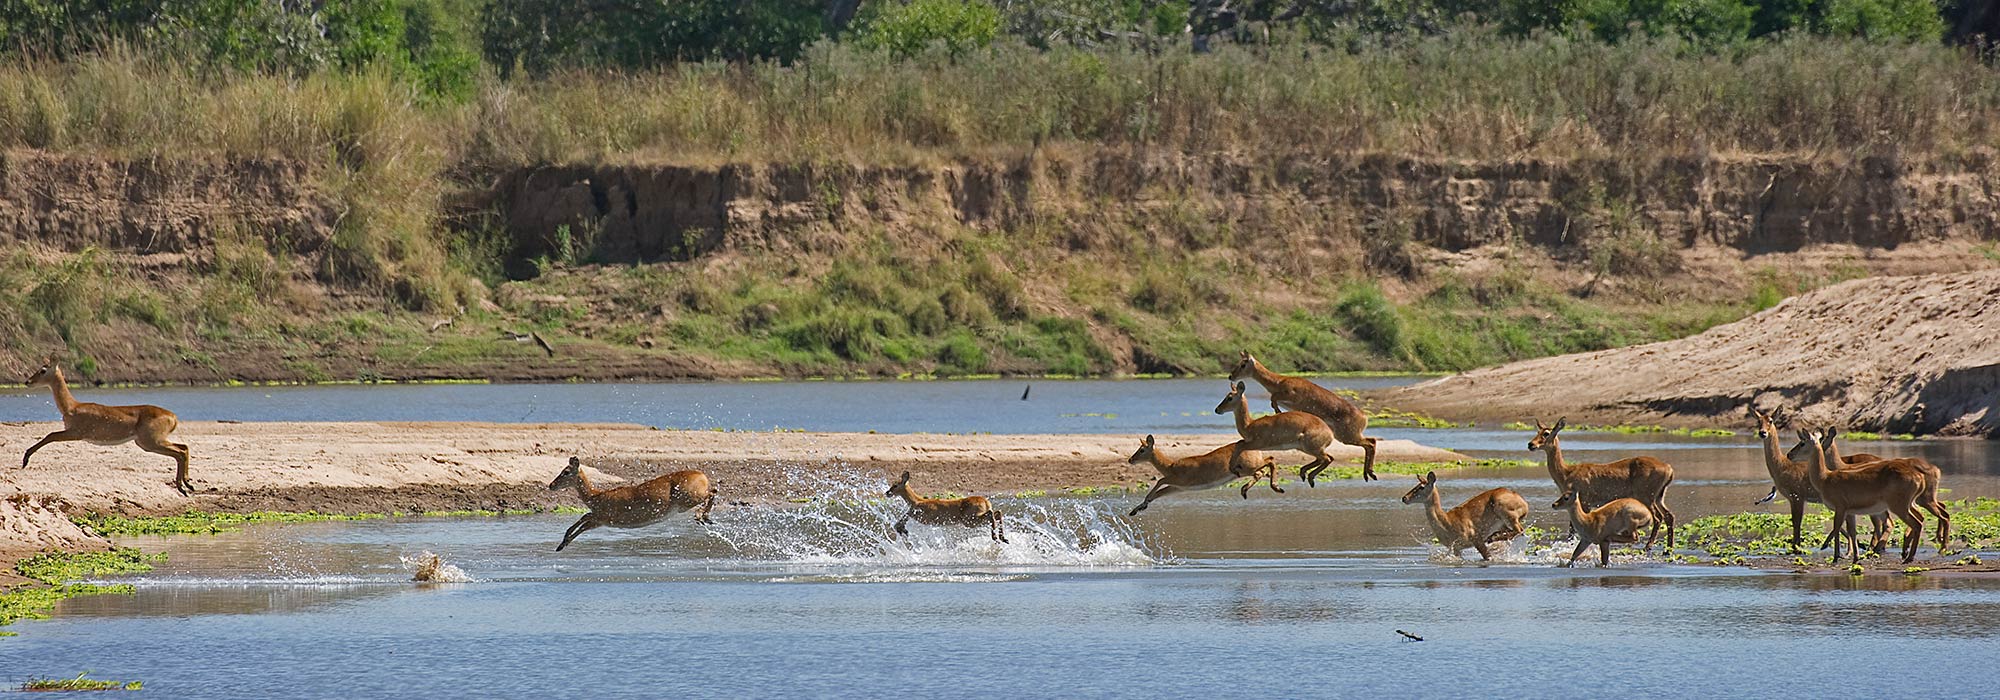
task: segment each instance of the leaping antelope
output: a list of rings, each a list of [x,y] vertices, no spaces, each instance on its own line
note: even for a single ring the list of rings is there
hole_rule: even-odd
[[[64,428],[47,435],[24,453],[21,464],[25,468],[33,454],[51,442],[84,441],[107,446],[133,442],[146,452],[173,457],[178,464],[172,485],[184,495],[191,495],[195,492],[188,478],[190,452],[186,445],[172,442],[168,438],[178,425],[177,416],[171,411],[152,405],[111,406],[77,401],[71,393],[60,369],[48,358],[40,368],[25,380],[27,386],[45,385],[51,389],[55,404],[63,419]]]
[[[987,498],[978,496],[950,499],[926,498],[909,489],[911,473],[906,471],[886,491],[886,496],[900,496],[908,504],[908,510],[894,525],[894,532],[907,535],[906,523],[912,519],[927,525],[956,525],[971,527],[987,526],[992,539],[999,542],[1007,542],[1000,512],[994,509]]]
[[[566,468],[548,485],[550,490],[574,488],[590,511],[569,527],[555,551],[561,551],[579,535],[597,527],[636,528],[656,524],[677,511],[696,510],[695,520],[708,524],[717,491],[703,472],[695,470],[675,471],[641,483],[600,490],[594,489],[581,469],[580,458],[571,457]]]

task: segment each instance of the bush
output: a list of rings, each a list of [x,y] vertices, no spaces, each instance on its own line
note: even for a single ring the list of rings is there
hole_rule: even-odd
[[[1943,34],[1944,24],[1933,0],[1825,0],[1822,23],[1826,32],[1838,35],[1858,36],[1876,40],[1923,41],[1935,41]]]
[[[955,59],[970,50],[990,45],[999,31],[999,12],[994,6],[982,0],[912,0],[901,4],[890,3],[866,23],[856,40],[862,47],[884,51],[898,59],[909,59],[937,45]]]
[[[1401,359],[1407,353],[1402,322],[1395,307],[1373,282],[1356,282],[1348,285],[1336,305],[1336,311],[1349,326],[1350,331],[1385,355]]]

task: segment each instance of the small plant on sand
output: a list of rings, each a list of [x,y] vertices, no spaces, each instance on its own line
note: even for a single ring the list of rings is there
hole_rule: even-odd
[[[123,690],[134,691],[143,689],[140,681],[116,681],[89,679],[87,670],[74,678],[60,679],[39,678],[28,681],[19,688],[23,691],[104,691]]]

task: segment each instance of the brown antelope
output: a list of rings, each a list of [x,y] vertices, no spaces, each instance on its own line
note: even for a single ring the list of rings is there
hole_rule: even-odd
[[[1787,453],[1781,453],[1779,440],[1771,415],[1752,408],[1748,411],[1758,422],[1757,436],[1762,440],[1765,462],[1773,483],[1771,492],[1755,503],[1760,506],[1782,494],[1789,503],[1793,534],[1791,542],[1791,553],[1800,552],[1802,524],[1806,503],[1822,503],[1821,497],[1812,484],[1807,465]],[[1875,530],[1875,546],[1879,550],[1886,535],[1886,515],[1872,516]],[[1827,543],[1822,543],[1821,548],[1827,547]],[[1792,453],[1800,452],[1795,448]]]
[[[1294,450],[1313,457],[1313,461],[1300,467],[1299,474],[1313,487],[1316,477],[1331,465],[1332,459],[1325,448],[1334,442],[1333,432],[1320,417],[1300,411],[1286,411],[1250,420],[1243,382],[1235,382],[1230,393],[1213,409],[1217,415],[1233,411],[1242,446],[1244,450]],[[1364,479],[1376,479],[1371,470],[1364,468]]]
[[[24,453],[21,465],[26,468],[33,454],[50,443],[81,440],[105,446],[134,442],[141,449],[147,452],[173,457],[177,463],[175,478],[170,483],[185,496],[195,492],[188,478],[190,452],[186,445],[172,442],[168,438],[178,425],[177,415],[168,410],[152,405],[109,406],[77,401],[70,392],[62,372],[48,358],[41,367],[26,379],[27,386],[44,385],[50,387],[56,406],[62,417],[65,428],[47,435]]]
[[[1488,490],[1447,511],[1442,507],[1434,471],[1418,477],[1418,484],[1402,497],[1404,505],[1425,501],[1427,518],[1436,539],[1456,557],[1468,546],[1476,549],[1484,561],[1492,558],[1486,544],[1513,539],[1523,532],[1521,521],[1531,510],[1523,498],[1511,489],[1503,487]]]
[[[1229,376],[1230,380],[1254,379],[1270,393],[1273,410],[1279,413],[1288,410],[1305,412],[1320,417],[1332,431],[1336,441],[1363,449],[1364,479],[1372,479],[1377,440],[1363,435],[1368,417],[1352,403],[1333,392],[1307,379],[1282,375],[1268,369],[1246,351],[1239,351],[1240,360]]]
[[[1922,458],[1914,457],[1889,459],[1865,453],[1848,456],[1840,453],[1835,435],[1830,429],[1823,440],[1825,456],[1829,466],[1838,469],[1889,462],[1899,463],[1913,469],[1923,477],[1924,485],[1916,500],[1917,506],[1930,513],[1938,519],[1936,542],[1941,552],[1946,548],[1949,538],[1952,522],[1949,512],[1937,497],[1941,475],[1939,467]],[[1879,554],[1884,550],[1887,527],[1878,528],[1872,548]],[[1870,516],[1879,522],[1887,519],[1885,514]]]
[[[894,525],[894,532],[907,535],[906,523],[912,519],[929,526],[956,525],[974,528],[984,525],[988,527],[991,539],[1006,543],[1001,513],[993,508],[989,500],[981,496],[947,499],[926,498],[909,489],[911,473],[907,471],[890,486],[885,495],[902,497],[908,505],[908,510]]]
[[[1834,512],[1830,536],[1835,551],[1833,560],[1838,561],[1841,534],[1846,534],[1853,562],[1858,563],[1859,549],[1853,516],[1885,512],[1895,515],[1909,528],[1903,544],[1903,563],[1913,560],[1923,527],[1923,517],[1918,513],[1917,501],[1925,486],[1924,476],[1917,467],[1905,460],[1887,460],[1836,470],[1828,470],[1825,450],[1831,443],[1831,434],[1824,439],[1813,433],[1813,448],[1808,453],[1809,474],[1824,503]]]
[[[1560,566],[1571,567],[1589,546],[1594,544],[1599,548],[1601,566],[1609,566],[1609,545],[1613,543],[1631,543],[1636,541],[1638,530],[1653,524],[1652,510],[1639,500],[1627,497],[1615,499],[1595,509],[1586,512],[1576,490],[1570,489],[1551,506],[1557,509],[1568,507],[1570,523],[1578,538],[1578,543],[1569,560]]]
[[[556,551],[561,551],[582,533],[599,527],[638,528],[658,523],[677,511],[696,510],[695,520],[710,523],[709,513],[715,502],[717,491],[703,472],[694,470],[675,471],[641,483],[599,490],[593,488],[578,458],[571,457],[566,468],[548,485],[550,490],[574,488],[590,511],[568,528]]]
[[[1674,477],[1672,467],[1663,461],[1649,456],[1634,457],[1606,463],[1567,464],[1562,457],[1558,433],[1566,427],[1566,417],[1549,427],[1536,420],[1537,434],[1528,444],[1528,451],[1545,451],[1550,476],[1559,490],[1576,492],[1586,508],[1607,503],[1620,498],[1633,498],[1645,504],[1652,516],[1649,521],[1652,527],[1644,546],[1649,552],[1663,521],[1668,532],[1667,547],[1671,551],[1675,545],[1675,516],[1666,504],[1665,494]]]
[[[1128,464],[1149,463],[1161,476],[1141,502],[1127,516],[1135,516],[1147,508],[1153,500],[1176,493],[1209,489],[1224,485],[1242,476],[1249,476],[1251,480],[1241,488],[1240,495],[1247,500],[1247,493],[1263,474],[1274,492],[1285,493],[1275,483],[1276,464],[1274,458],[1264,457],[1261,465],[1257,464],[1259,453],[1243,449],[1241,441],[1223,446],[1203,455],[1173,459],[1157,451],[1154,436],[1148,434],[1137,450],[1128,459]]]

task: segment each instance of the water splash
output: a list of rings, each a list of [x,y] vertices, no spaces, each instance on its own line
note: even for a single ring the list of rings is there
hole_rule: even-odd
[[[967,566],[1058,567],[1152,566],[1169,556],[1105,503],[1085,500],[1005,501],[995,505],[1003,512],[1008,543],[992,541],[985,527],[929,526],[910,522],[908,535],[894,535],[893,525],[907,509],[901,500],[883,496],[886,481],[851,469],[829,470],[823,467],[786,469],[787,476],[797,490],[818,495],[811,502],[792,507],[739,509],[717,517],[709,532],[747,559],[820,567],[963,567]]]
[[[412,571],[411,581],[431,583],[470,583],[473,579],[458,567],[444,562],[440,556],[427,550],[415,556],[398,556],[404,567]]]

